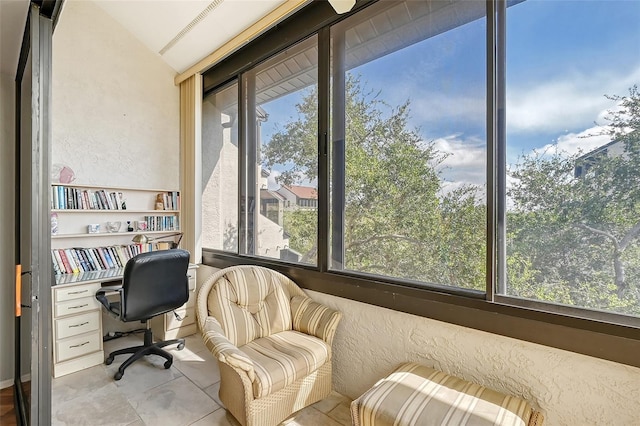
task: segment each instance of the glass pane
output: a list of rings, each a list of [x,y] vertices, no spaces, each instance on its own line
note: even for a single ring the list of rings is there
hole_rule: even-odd
[[[279,54],[246,73],[243,80],[246,88],[246,99],[247,147],[249,163],[253,157],[257,167],[254,172],[248,165],[247,222],[248,236],[247,253],[293,262],[316,264],[317,240],[318,197],[317,186],[318,135],[317,67],[318,61],[317,36],[313,36]]]
[[[202,111],[202,232],[202,247],[238,253],[238,201],[239,191],[238,178],[239,174],[238,169],[238,83],[233,84],[211,93],[203,98]]]
[[[547,2],[527,1],[508,8],[507,15],[507,193],[507,284],[500,290],[508,295],[554,303],[640,316],[640,94],[637,86],[640,82],[640,1],[613,1]]]
[[[332,199],[332,238],[331,267],[442,285],[485,290],[486,162],[486,15],[484,2],[407,1],[403,2],[380,2],[332,28]]]

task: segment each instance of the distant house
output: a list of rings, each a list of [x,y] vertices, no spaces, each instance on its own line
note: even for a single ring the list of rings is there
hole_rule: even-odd
[[[277,192],[266,189],[260,189],[260,213],[272,221],[280,225],[283,225],[283,210],[285,203],[285,197]]]
[[[285,209],[301,208],[306,209],[317,209],[318,205],[318,196],[316,188],[304,186],[290,185],[283,185],[276,192],[284,197],[285,201],[284,205]]]
[[[592,166],[598,162],[602,157],[611,156],[617,157],[625,154],[625,146],[623,141],[618,140],[614,140],[591,151],[577,158],[574,168],[574,176],[577,178],[584,176]]]

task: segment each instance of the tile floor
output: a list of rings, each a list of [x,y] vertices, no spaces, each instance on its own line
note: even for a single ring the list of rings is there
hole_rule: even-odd
[[[171,369],[165,370],[163,366],[164,359],[156,356],[149,356],[130,365],[120,381],[113,380],[113,374],[128,355],[120,355],[110,366],[100,365],[52,380],[52,425],[120,425],[139,426],[143,425],[164,426],[194,425],[237,426],[237,422],[226,411],[217,397],[220,377],[217,364],[197,334],[186,338],[186,347],[181,351],[170,349],[175,358]],[[328,398],[300,411],[285,422],[287,426],[330,426],[351,425],[349,409],[350,399],[334,392]],[[142,333],[104,342],[105,354],[120,348],[141,344]]]

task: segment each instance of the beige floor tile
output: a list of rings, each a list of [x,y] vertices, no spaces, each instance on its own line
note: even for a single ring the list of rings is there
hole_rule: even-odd
[[[108,376],[103,365],[98,365],[78,372],[52,379],[52,407],[83,395],[95,392],[99,389],[110,384],[114,380]]]
[[[192,424],[191,426],[240,426],[240,424],[234,419],[232,415],[227,412],[224,408],[221,408]]]
[[[186,426],[206,416],[210,413],[220,408],[212,399],[185,377],[181,377],[172,381],[156,387],[136,396],[130,397],[129,401],[140,417],[147,425],[160,426]]]
[[[113,383],[94,390],[62,403],[52,406],[52,425],[76,426],[85,425],[90,426],[107,425],[112,426],[120,425],[124,426],[140,420],[135,410],[121,393]]]
[[[224,405],[220,400],[219,395],[220,383],[219,381],[204,389],[205,393],[208,395],[221,406],[225,406]]]
[[[324,413],[328,413],[335,408],[340,404],[350,404],[351,402],[348,398],[332,390],[332,393],[326,398],[314,404],[313,403],[313,407],[320,411]]]
[[[296,413],[292,418],[286,420],[282,425],[289,426],[341,426],[341,424],[327,415],[312,407],[308,407]]]
[[[351,425],[351,419],[350,408],[349,403],[343,402],[330,411],[328,415],[339,423],[343,425]]]
[[[204,389],[220,381],[220,374],[217,362],[209,352],[202,352],[174,361],[174,366],[200,388]]]

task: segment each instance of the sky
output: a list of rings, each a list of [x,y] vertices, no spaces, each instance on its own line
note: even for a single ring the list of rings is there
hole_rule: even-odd
[[[536,151],[558,150],[571,154],[580,151],[587,152],[610,141],[607,136],[593,136],[602,132],[607,111],[617,106],[604,95],[626,95],[633,84],[640,84],[640,0],[529,0],[507,8],[506,88],[507,162],[514,165],[520,156]],[[485,41],[486,19],[479,19],[377,59],[349,71],[359,75],[371,90],[381,90],[380,97],[394,106],[411,101],[410,124],[418,129],[425,141],[434,142],[437,148],[450,154],[441,177],[455,187],[463,183],[484,184],[486,148],[486,45]],[[267,140],[276,129],[296,114],[291,102],[300,94],[283,98],[265,106],[271,118],[263,126],[263,140]]]

